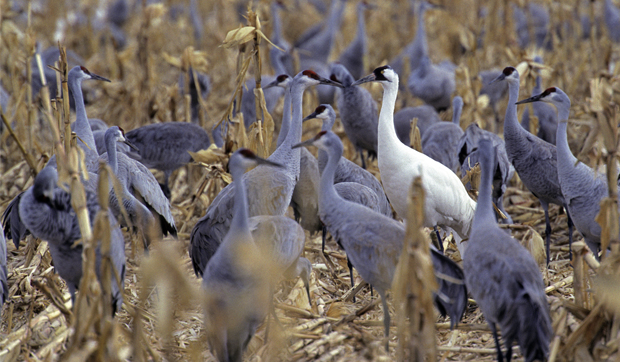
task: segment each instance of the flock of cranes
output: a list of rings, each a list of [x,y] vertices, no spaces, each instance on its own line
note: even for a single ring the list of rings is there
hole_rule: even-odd
[[[346,254],[354,288],[353,268],[381,297],[386,350],[391,323],[387,299],[403,244],[408,213],[408,194],[413,180],[420,177],[426,194],[423,225],[436,231],[440,247],[430,247],[438,288],[433,299],[441,315],[449,316],[452,329],[461,321],[467,306],[468,291],[474,297],[494,335],[498,360],[511,359],[513,342],[517,342],[526,361],[546,360],[553,331],[540,269],[529,252],[496,223],[513,223],[502,199],[515,172],[526,188],[539,200],[545,216],[546,257],[549,265],[552,228],[549,218],[550,202],[566,209],[571,245],[574,225],[597,258],[600,252],[601,227],[596,221],[601,199],[607,195],[606,178],[576,159],[568,146],[567,127],[571,100],[558,86],[544,90],[538,75],[532,97],[519,101],[520,75],[515,67],[480,72],[485,84],[480,94],[487,94],[497,119],[497,104],[508,94],[502,137],[472,124],[464,130],[460,123],[464,101],[455,92],[455,65],[449,62],[433,64],[429,57],[424,20],[425,11],[436,7],[421,0],[413,5],[418,19],[416,38],[390,63],[365,76],[363,58],[367,51],[364,13],[375,7],[363,1],[358,2],[356,37],[333,64],[328,62],[343,16],[346,0],[333,0],[324,24],[308,29],[293,46],[284,39],[280,15],[283,5],[277,1],[272,3],[273,42],[286,52],[270,51],[274,75],[264,78],[267,109],[270,113],[283,97],[283,114],[275,151],[265,160],[243,147],[230,155],[229,169],[233,179],[213,200],[191,231],[189,253],[194,270],[206,293],[205,328],[211,350],[220,361],[240,361],[248,343],[273,306],[273,293],[280,279],[302,278],[311,305],[310,279],[313,263],[303,255],[306,235],[321,232],[323,253],[328,232]],[[122,308],[125,267],[124,237],[119,226],[131,226],[142,235],[147,251],[152,237],[176,236],[177,231],[171,209],[169,179],[172,172],[191,161],[189,153],[208,148],[212,142],[222,148],[226,127],[213,129],[211,134],[198,125],[199,97],[205,97],[211,88],[208,75],[196,74],[201,94],[197,92],[194,76],[190,76],[191,121],[150,124],[128,132],[87,116],[81,84],[85,80],[111,81],[79,65],[70,70],[67,80],[77,118],[72,126],[84,155],[89,178],[85,183],[87,210],[92,223],[100,208],[96,196],[100,164],[107,163],[121,185],[121,194],[109,188],[111,244],[110,258],[121,284],[112,279],[113,312]],[[82,237],[69,193],[59,184],[55,157],[36,176],[33,185],[13,199],[5,209],[0,227],[0,307],[8,297],[6,240],[13,240],[17,248],[28,233],[48,242],[56,272],[66,281],[73,300],[82,275],[82,249],[72,245]],[[247,127],[262,116],[255,114],[254,82],[249,80],[238,108]],[[529,16],[536,19],[534,40],[540,48],[549,46],[537,25],[545,20],[545,8],[538,5],[514,14],[517,22]],[[481,172],[478,202],[472,199],[457,173],[467,171],[479,163]],[[445,246],[438,229],[453,235],[463,260],[462,267],[443,254]],[[343,140],[332,131],[338,116],[361,165],[343,157]],[[529,133],[529,112],[518,123],[517,104],[531,103],[541,126],[537,136]],[[303,116],[304,91],[316,86],[320,104],[311,115]],[[322,119],[321,133],[302,143],[303,121],[315,118]],[[405,90],[426,104],[396,110],[397,96]],[[379,83],[384,90],[380,108],[370,92],[360,85],[371,82]],[[416,117],[423,153],[411,147],[412,121]],[[302,71],[295,75],[290,49],[297,50]],[[382,181],[365,169],[375,159]],[[148,168],[164,171],[165,181],[160,185]],[[411,71],[405,86],[399,85],[407,60]],[[443,122],[438,113],[452,108],[452,122]],[[529,33],[519,34],[520,44],[530,43]],[[497,326],[502,333],[506,353],[502,352]],[[318,147],[317,158],[303,146]],[[285,216],[291,205],[295,220]],[[97,270],[103,256],[97,249]]]

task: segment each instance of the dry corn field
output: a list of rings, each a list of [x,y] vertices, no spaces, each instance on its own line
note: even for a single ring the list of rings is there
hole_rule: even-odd
[[[129,0],[129,16],[121,27],[126,37],[122,47],[109,28],[95,25],[111,1],[80,0],[52,1],[0,0],[0,82],[10,97],[3,111],[0,138],[0,213],[14,197],[32,185],[36,173],[58,149],[61,180],[76,179],[79,157],[63,124],[63,102],[59,98],[50,104],[30,95],[29,77],[37,76],[35,50],[60,46],[79,55],[88,69],[112,82],[84,82],[87,116],[130,130],[152,123],[190,120],[188,88],[178,84],[181,76],[188,85],[190,67],[211,77],[210,93],[199,106],[200,125],[208,130],[223,119],[231,120],[225,147],[203,152],[193,162],[172,174],[170,205],[179,235],[152,243],[147,254],[137,236],[124,229],[127,265],[123,308],[112,318],[102,304],[106,291],[92,274],[85,275],[74,308],[64,281],[55,273],[47,242],[28,236],[17,250],[11,241],[6,244],[9,296],[1,310],[0,351],[1,361],[118,361],[217,361],[208,347],[204,331],[202,279],[195,277],[188,251],[191,230],[221,189],[231,180],[226,164],[234,150],[246,146],[265,158],[274,151],[284,105],[281,99],[263,124],[244,129],[242,115],[232,116],[231,108],[245,80],[256,78],[259,65],[262,75],[273,74],[268,58],[273,24],[269,1],[200,0],[192,11],[189,0],[141,1]],[[567,136],[574,156],[591,167],[614,172],[618,145],[618,116],[620,112],[619,43],[613,43],[603,21],[603,1],[567,0],[537,0],[548,10],[550,50],[519,46],[513,11],[529,6],[530,0],[432,0],[437,7],[428,11],[425,19],[430,56],[434,64],[447,59],[457,65],[455,94],[463,97],[462,129],[473,123],[501,135],[507,97],[498,102],[498,124],[487,95],[479,95],[482,82],[478,74],[482,70],[515,66],[521,75],[521,99],[529,97],[539,70],[545,86],[560,86],[572,100]],[[393,289],[387,298],[392,318],[388,352],[384,348],[381,300],[354,270],[356,289],[351,290],[345,252],[328,236],[325,257],[321,252],[321,235],[306,232],[305,255],[312,263],[310,282],[311,306],[301,280],[279,282],[273,298],[278,322],[271,316],[258,329],[243,354],[246,361],[362,361],[421,360],[414,347],[417,336],[396,324],[415,319],[396,306]],[[550,361],[608,361],[620,359],[620,293],[617,195],[601,209],[602,245],[611,245],[611,251],[598,262],[587,247],[578,231],[574,232],[573,261],[569,259],[567,216],[562,208],[551,204],[551,263],[545,268],[545,219],[539,200],[527,190],[515,172],[504,197],[504,206],[515,224],[503,226],[535,256],[543,276],[554,332],[550,347]],[[470,297],[465,316],[455,329],[434,308],[431,312],[436,350],[423,353],[427,360],[456,361],[491,361],[497,358],[493,335],[475,301]],[[364,59],[364,75],[395,57],[415,37],[417,20],[409,0],[377,1],[365,15],[368,51]],[[283,0],[282,27],[285,39],[292,43],[308,28],[326,18],[311,1]],[[355,36],[357,0],[348,0],[329,60],[334,62]],[[360,165],[360,159],[338,119],[333,131],[344,141],[344,156]],[[303,98],[303,116],[312,113],[319,104],[316,91],[308,90]],[[400,90],[395,109],[423,104],[406,90]],[[322,126],[319,119],[304,122],[302,140],[315,136]],[[452,237],[446,237],[446,254],[457,263],[463,262]],[[407,237],[427,242],[434,230],[425,227],[421,233],[407,229]],[[582,35],[580,15],[593,20],[589,37]],[[377,83],[365,86],[379,103],[384,89]],[[197,38],[190,14],[199,15],[202,29]],[[377,160],[371,160],[367,169],[380,179]],[[450,109],[439,114],[445,122],[453,117]],[[249,33],[228,33],[244,25]],[[530,129],[535,133],[539,123],[531,117]],[[92,268],[94,257],[88,256],[84,265]],[[517,107],[519,117],[531,105]],[[544,65],[533,61],[536,54],[543,57]],[[161,183],[164,173],[152,170]],[[516,361],[524,360],[516,346]],[[330,1],[315,0],[329,8]]]

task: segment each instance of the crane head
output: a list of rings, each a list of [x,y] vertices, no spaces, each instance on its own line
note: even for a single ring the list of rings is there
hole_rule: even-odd
[[[50,204],[54,199],[54,191],[58,178],[56,169],[52,167],[45,167],[38,173],[34,181],[33,188],[33,194],[36,200]]]
[[[341,88],[345,87],[339,83],[326,78],[322,77],[315,72],[311,70],[304,70],[295,77],[296,82],[307,84],[309,86],[313,85],[324,84],[334,86]]]
[[[290,84],[292,80],[291,77],[285,74],[280,74],[282,75],[278,75],[276,79],[270,83],[266,85],[263,89],[268,89],[274,87],[278,87],[285,88]]]
[[[570,100],[566,94],[559,88],[555,87],[548,88],[540,94],[531,97],[520,101],[515,104],[522,104],[540,101],[552,104],[556,106],[563,104],[567,102],[570,107]]]
[[[515,68],[511,66],[503,69],[502,73],[496,78],[489,83],[490,84],[500,81],[507,80],[512,81],[516,80],[518,83],[519,79],[519,74],[516,68]]]
[[[82,66],[76,66],[69,72],[71,73],[75,71],[81,75],[81,77],[79,78],[86,79],[91,79],[104,81],[108,82],[112,82],[108,79],[93,73],[89,71],[86,67]]]
[[[353,86],[358,85],[369,82],[387,82],[391,83],[399,77],[394,70],[388,65],[387,65],[376,68],[371,74],[356,81],[352,84]]]
[[[245,148],[241,148],[234,153],[231,157],[229,163],[229,169],[232,169],[236,167],[241,167],[244,171],[251,167],[254,167],[260,165],[266,165],[283,168],[284,166],[278,163],[273,162],[269,160],[259,157],[250,150]]]

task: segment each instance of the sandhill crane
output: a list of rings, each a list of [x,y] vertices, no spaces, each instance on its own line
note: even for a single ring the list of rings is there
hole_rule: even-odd
[[[371,94],[365,89],[353,86],[355,80],[346,68],[341,64],[335,64],[332,69],[331,79],[340,82],[344,87],[339,93],[337,97],[337,105],[340,112],[341,120],[347,136],[360,156],[362,168],[366,169],[366,164],[363,152],[365,150],[369,158],[376,158],[377,142],[377,129],[378,125],[377,114],[377,105]]]
[[[440,163],[449,168],[456,173],[460,165],[457,152],[458,143],[461,138],[463,131],[459,125],[463,104],[463,100],[459,95],[453,98],[452,108],[453,112],[452,122],[440,122],[429,126],[421,140],[423,153]]]
[[[507,352],[505,357],[510,362],[512,355],[512,346],[514,339],[518,342],[526,362],[530,362],[535,360],[544,361],[548,356],[550,339],[553,333],[543,280],[537,264],[530,253],[517,241],[497,226],[491,199],[491,186],[496,164],[494,160],[493,143],[489,140],[483,139],[479,141],[481,167],[482,171],[478,202],[468,246],[463,255],[463,264],[467,286],[479,306],[493,333],[497,349],[498,361],[503,361],[501,349],[497,333],[497,325],[499,325]]]
[[[501,81],[508,83],[509,91],[509,97],[504,124],[504,139],[508,158],[514,167],[523,183],[540,201],[545,214],[546,227],[545,231],[546,241],[547,264],[550,260],[550,241],[551,227],[548,214],[548,204],[552,203],[562,206],[567,210],[567,219],[569,230],[569,245],[572,245],[572,237],[573,225],[569,209],[558,179],[557,164],[557,151],[555,146],[538,138],[522,128],[518,122],[516,104],[519,93],[519,73],[514,67],[506,67],[494,82]]]
[[[353,77],[357,79],[361,77],[365,74],[364,63],[364,59],[367,53],[367,45],[365,21],[364,14],[366,10],[374,8],[364,0],[363,0],[358,3],[356,11],[358,23],[357,24],[356,36],[353,40],[341,54],[338,59],[338,62],[345,66]]]
[[[550,87],[540,94],[518,102],[518,104],[540,101],[554,105],[557,109],[559,122],[557,132],[557,175],[565,206],[576,227],[584,237],[586,243],[597,257],[600,247],[601,227],[595,219],[600,209],[600,200],[607,196],[607,183],[604,175],[597,173],[575,157],[570,150],[567,138],[567,124],[570,112],[570,98],[560,89],[556,87]]]
[[[55,268],[58,273],[66,282],[71,294],[72,301],[75,302],[75,292],[78,287],[82,274],[82,245],[75,246],[74,243],[81,238],[81,234],[76,215],[71,205],[71,194],[56,186],[58,177],[55,168],[46,167],[36,176],[33,186],[24,193],[19,203],[19,215],[27,229],[36,237],[48,242]],[[119,310],[123,301],[122,293],[125,270],[125,264],[124,241],[122,233],[114,217],[110,214],[110,228],[111,234],[110,257],[116,272],[120,277],[121,285],[116,284],[114,276],[110,278],[113,303],[113,311]],[[96,194],[86,191],[86,205],[91,223],[95,220],[95,214],[99,211]],[[100,270],[101,256],[99,248],[97,248],[97,274],[101,279]]]
[[[300,150],[292,150],[291,146],[301,140],[302,128],[302,100],[304,89],[319,84],[327,84],[335,86],[341,86],[340,84],[319,76],[313,71],[306,70],[296,75],[289,91],[292,102],[292,124],[286,138],[268,159],[273,162],[277,162],[287,167],[283,169],[274,169],[259,166],[242,176],[248,188],[249,211],[251,216],[262,215],[284,215],[290,203],[295,185],[299,177],[300,159]],[[211,257],[228,231],[234,205],[234,193],[235,183],[233,182],[222,190],[207,209],[205,216],[197,222],[190,236],[190,253],[195,273],[200,276]]]
[[[170,208],[170,204],[153,175],[143,164],[132,159],[116,150],[116,143],[120,141],[133,145],[125,139],[122,129],[116,126],[112,126],[106,132],[106,145],[107,153],[101,155],[100,159],[108,163],[122,186],[122,195],[116,195],[110,183],[110,206],[119,220],[126,225],[129,221],[123,220],[119,202],[120,196],[124,207],[127,211],[131,224],[141,228],[145,235],[155,221],[153,213],[157,215],[158,221],[163,235],[169,234],[175,237],[177,232],[175,224]]]
[[[539,128],[537,136],[545,141],[554,145],[556,144],[556,137],[558,121],[555,109],[551,106],[543,102],[534,102],[532,105],[534,115],[537,116]],[[521,122],[522,127],[528,131],[530,131],[529,122],[529,107],[525,109],[522,115]],[[537,95],[543,92],[540,74],[537,74],[535,82],[535,86],[532,91],[532,95]],[[542,58],[539,56],[535,56],[534,61],[538,63],[542,63]]]
[[[248,167],[259,165],[272,168],[278,164],[259,158],[247,149],[240,149],[231,156],[229,166],[232,175],[238,186],[234,188],[235,197],[234,212],[230,227],[217,250],[205,268],[202,285],[207,294],[205,306],[205,314],[207,337],[211,349],[220,361],[241,361],[244,350],[257,328],[261,324],[269,309],[271,297],[271,290],[269,274],[267,268],[269,260],[261,260],[261,252],[255,243],[251,233],[248,219],[249,213],[243,174]]]
[[[417,120],[417,126],[419,130],[421,139],[425,135],[428,128],[435,124],[442,122],[442,121],[437,112],[432,106],[424,105],[414,107],[406,107],[401,109],[394,114],[394,124],[397,136],[404,145],[411,146],[411,141],[410,137],[411,133],[411,122],[415,117]]]
[[[334,187],[334,177],[338,162],[342,155],[343,147],[339,138],[332,131],[321,131],[316,137],[294,146],[315,145],[328,154],[328,162],[321,176],[320,189],[320,215],[330,233],[340,241],[354,267],[358,270],[363,279],[378,291],[383,304],[385,336],[388,338],[390,319],[385,293],[390,288],[405,236],[405,230],[403,224],[358,204],[347,201],[340,197]],[[453,323],[458,323],[465,309],[467,292],[464,285],[457,285],[439,278],[440,291],[448,298],[434,298],[441,312],[447,311]],[[458,280],[464,280],[463,272],[456,264],[433,249],[430,249],[434,268]]]

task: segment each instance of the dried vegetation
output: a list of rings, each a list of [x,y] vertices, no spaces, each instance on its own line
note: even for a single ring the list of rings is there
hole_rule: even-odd
[[[89,69],[112,80],[111,84],[83,84],[88,91],[87,115],[130,129],[152,122],[186,121],[189,116],[187,91],[177,88],[177,78],[186,75],[189,66],[211,75],[212,92],[201,108],[201,122],[205,129],[228,117],[246,77],[270,73],[265,56],[266,42],[250,33],[246,44],[221,47],[228,32],[246,24],[270,34],[269,1],[257,1],[247,20],[239,17],[246,7],[224,0],[202,1],[198,4],[204,27],[203,38],[195,40],[187,13],[171,18],[174,8],[188,3],[174,0],[146,6],[140,1],[124,28],[128,40],[125,48],[117,51],[107,30],[96,34],[89,23],[63,14],[83,12],[93,17],[98,1],[49,2],[49,8],[32,7],[32,13],[12,12],[9,1],[0,1],[0,80],[11,96],[8,108],[2,110],[4,124],[14,126],[0,135],[0,210],[4,210],[10,199],[31,185],[33,174],[54,151],[60,156],[64,180],[73,180],[71,189],[79,195],[78,152],[65,134],[61,100],[50,104],[29,97],[30,62],[36,41],[45,47],[56,44],[54,36],[62,34],[62,45],[82,55]],[[0,331],[0,360],[136,360],[213,360],[203,336],[200,282],[193,275],[187,253],[190,230],[220,189],[231,180],[225,168],[228,152],[244,145],[267,155],[272,147],[274,123],[268,115],[264,125],[244,130],[240,118],[234,119],[226,149],[178,172],[171,185],[173,212],[179,232],[179,240],[167,239],[154,245],[148,257],[128,243],[124,307],[113,320],[103,301],[110,291],[102,290],[92,272],[85,274],[75,309],[70,309],[69,295],[61,279],[54,272],[46,243],[29,237],[17,251],[10,243],[8,261],[10,298],[3,308]],[[602,3],[573,1],[542,1],[550,10],[553,50],[544,53],[543,84],[560,86],[573,99],[568,141],[578,158],[593,167],[606,166],[611,187],[600,217],[603,228],[603,244],[612,246],[612,253],[599,264],[579,241],[572,266],[568,259],[566,215],[552,205],[552,261],[547,271],[541,267],[547,287],[555,333],[551,361],[611,360],[619,358],[619,259],[616,179],[617,123],[620,86],[616,64],[620,48],[609,40],[599,20],[590,39],[582,39],[576,14],[602,15]],[[414,271],[420,280],[400,280],[393,294],[393,321],[405,321],[405,314],[422,325],[392,327],[389,354],[383,350],[383,327],[379,301],[357,275],[357,302],[353,304],[344,254],[330,241],[327,250],[333,264],[322,258],[318,236],[307,236],[306,255],[313,263],[311,286],[313,305],[309,307],[301,282],[283,284],[274,297],[281,326],[273,323],[268,337],[262,325],[245,353],[248,360],[384,361],[426,355],[446,360],[494,360],[495,353],[492,335],[474,301],[456,330],[450,331],[447,322],[404,301],[410,291],[422,291],[434,287],[427,271],[413,261],[426,259],[413,253],[427,237],[412,228],[408,233],[406,264],[399,271],[401,278]],[[525,6],[529,1],[438,0],[443,9],[428,12],[427,25],[431,55],[435,62],[447,58],[457,63],[457,93],[464,98],[463,128],[473,121],[490,130],[495,127],[487,97],[477,97],[481,84],[476,76],[480,70],[519,64],[524,98],[533,86],[534,52],[518,48],[509,5]],[[406,0],[377,2],[378,8],[368,14],[369,53],[365,61],[367,72],[393,58],[414,35],[415,25]],[[505,198],[508,211],[517,225],[509,226],[513,236],[523,241],[540,261],[544,218],[538,203],[515,176]],[[283,13],[285,34],[291,41],[321,17],[307,2],[285,1],[290,10]],[[349,2],[333,56],[337,56],[355,34],[355,2]],[[318,104],[312,91],[304,101],[306,115]],[[305,126],[305,138],[318,132],[318,120]],[[106,235],[98,220],[93,230],[97,240],[106,240]],[[409,94],[399,95],[399,106],[417,104]],[[509,9],[505,16],[478,17],[483,4],[491,15]],[[436,351],[427,350],[428,333],[435,333]],[[85,266],[92,268],[92,247],[87,247]],[[355,159],[355,149],[345,142],[345,156]],[[452,243],[447,251],[457,262],[461,259]],[[262,43],[260,57],[251,51],[254,43]],[[379,100],[382,89],[373,84],[371,91]],[[278,106],[273,119],[280,119],[282,106]],[[426,339],[413,340],[418,333],[426,333]],[[484,46],[478,49],[477,38],[482,37]],[[375,162],[370,170],[379,176]]]

